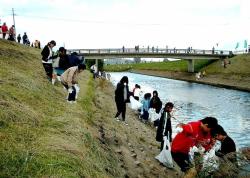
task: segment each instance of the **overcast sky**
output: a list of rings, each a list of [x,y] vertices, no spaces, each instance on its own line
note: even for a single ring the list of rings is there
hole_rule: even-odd
[[[243,43],[246,39],[250,44],[250,0],[0,0],[0,18],[2,23],[6,22],[8,26],[13,24],[11,9],[14,8],[17,33],[27,32],[30,41],[38,39],[44,44],[53,39],[57,42],[57,47],[64,46],[69,49],[98,48],[110,48],[133,47],[138,44],[141,47],[153,46],[161,48],[169,47],[167,48],[186,48],[190,46],[197,49],[210,49],[214,46],[218,49],[223,49],[234,50],[237,42],[240,42],[240,48],[243,48]]]

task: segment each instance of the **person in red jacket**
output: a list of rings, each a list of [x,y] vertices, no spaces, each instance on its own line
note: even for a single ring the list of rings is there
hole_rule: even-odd
[[[216,127],[218,123],[217,119],[213,117],[206,117],[203,119],[198,121],[192,122],[190,122],[186,124],[180,124],[183,130],[182,132],[178,133],[172,142],[171,152],[173,160],[176,162],[183,172],[187,172],[191,167],[189,157],[189,153],[190,149],[194,146],[200,147],[200,146],[204,147],[207,152],[212,146],[213,146],[215,141],[212,138],[211,133],[210,133],[212,129]]]
[[[2,28],[1,26],[2,29],[3,39],[5,39],[5,37],[8,31],[8,28],[6,24],[7,23],[3,23]]]

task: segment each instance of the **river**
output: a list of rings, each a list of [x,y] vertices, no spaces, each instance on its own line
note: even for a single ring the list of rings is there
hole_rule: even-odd
[[[164,104],[169,101],[173,102],[175,106],[174,109],[173,114],[177,120],[173,119],[173,128],[180,122],[186,123],[190,121],[201,119],[207,116],[211,116],[217,118],[220,125],[222,125],[229,136],[233,138],[238,148],[250,146],[250,92],[245,92],[229,89],[222,88],[201,84],[158,77],[144,75],[125,72],[119,72],[115,73],[110,73],[112,82],[115,87],[117,83],[125,74],[129,79],[129,87],[131,91],[135,84],[139,84],[144,92],[152,92],[153,90],[157,90],[160,98]]]

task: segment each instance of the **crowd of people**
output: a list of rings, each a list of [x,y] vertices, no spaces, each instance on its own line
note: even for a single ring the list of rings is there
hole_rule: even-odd
[[[20,43],[22,42],[22,44],[41,49],[40,45],[40,41],[39,40],[35,40],[32,44],[30,41],[26,32],[21,36],[21,34],[18,34],[16,37],[16,32],[15,25],[11,25],[10,29],[9,27],[8,27],[6,22],[5,22],[1,25],[0,23],[0,34],[2,34],[2,38],[5,39],[12,41],[14,41]]]
[[[82,71],[86,69],[85,63],[84,65],[83,63],[83,59],[80,58],[75,52],[69,55],[68,56],[67,51],[64,47],[60,47],[58,51],[55,54],[52,49],[56,46],[56,42],[52,39],[43,49],[41,53],[42,57],[42,64],[44,68],[46,74],[49,81],[54,85],[56,81],[57,80],[62,83],[62,84],[68,92],[67,101],[70,103],[75,103],[77,98],[77,94],[80,88],[79,89],[78,82],[78,76]]]
[[[216,140],[222,143],[220,149],[215,152],[215,155],[220,158],[220,166],[231,161],[237,168],[236,150],[236,146],[233,140],[219,124],[217,119],[213,117],[205,117],[202,119],[196,121],[185,123],[180,123],[176,126],[180,128],[180,130],[173,139],[172,134],[172,126],[171,121],[173,117],[171,113],[175,105],[171,102],[167,102],[162,109],[162,102],[159,97],[157,91],[153,91],[151,99],[151,93],[144,93],[143,99],[139,99],[140,85],[136,84],[131,93],[128,86],[129,80],[127,76],[123,76],[117,84],[115,91],[115,101],[117,108],[117,112],[115,115],[115,119],[118,121],[124,122],[125,125],[129,125],[126,121],[126,103],[130,103],[129,99],[131,95],[136,100],[142,103],[142,107],[140,109],[140,119],[147,122],[149,118],[149,109],[152,108],[154,109],[156,113],[160,114],[160,117],[154,121],[154,126],[156,129],[156,141],[160,142],[160,150],[163,151],[164,139],[165,136],[170,143],[171,148],[167,148],[171,153],[172,158],[180,168],[182,172],[184,172],[186,177],[193,176],[194,178],[199,170],[199,165],[194,166],[190,156],[190,151],[193,147],[197,147],[199,150],[204,150],[195,155],[201,158],[210,150],[215,147]],[[119,117],[120,113],[122,115],[121,120]]]

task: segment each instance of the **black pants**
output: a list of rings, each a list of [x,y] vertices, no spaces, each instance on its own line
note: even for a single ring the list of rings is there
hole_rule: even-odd
[[[115,117],[118,117],[122,112],[122,117],[123,121],[125,121],[126,107],[126,103],[124,102],[116,102],[117,109],[117,113],[116,113]]]
[[[68,101],[75,101],[76,94],[76,90],[74,86],[72,86],[73,91],[70,93],[69,93],[68,97]],[[68,90],[69,86],[62,83],[67,90]]]
[[[176,162],[183,172],[185,172],[190,169],[191,164],[189,159],[189,155],[187,154],[182,153],[178,152],[177,153],[173,152],[171,152],[172,157],[175,162]]]
[[[43,63],[43,66],[45,70],[46,74],[49,78],[50,79],[52,79],[53,68],[51,63]]]

